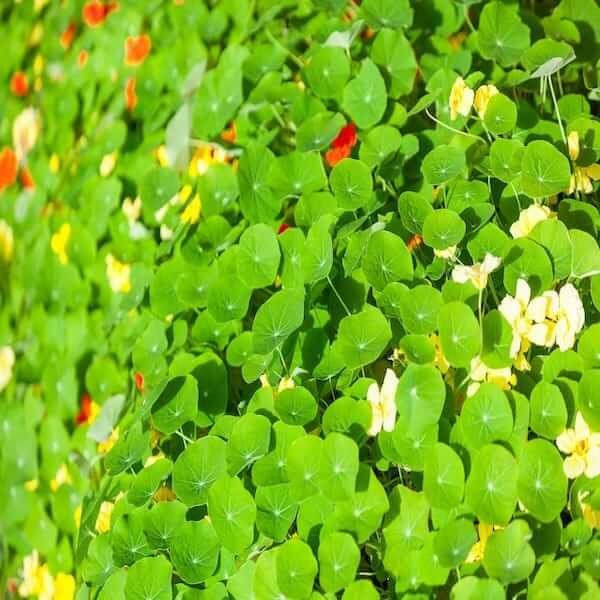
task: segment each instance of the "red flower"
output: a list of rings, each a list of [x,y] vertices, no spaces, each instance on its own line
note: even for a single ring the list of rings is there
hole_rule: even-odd
[[[29,90],[29,86],[28,82],[27,77],[23,72],[17,71],[12,75],[10,83],[10,89],[13,95],[18,97],[22,97],[26,96]]]
[[[290,229],[291,226],[288,224],[284,222],[279,226],[277,233],[278,235],[283,233],[289,229]]]
[[[129,66],[138,66],[142,64],[150,52],[152,44],[150,38],[146,33],[139,36],[128,36],[126,39],[124,44],[125,48],[125,64]]]
[[[330,150],[326,152],[325,157],[327,164],[332,167],[345,158],[349,157],[353,148],[357,142],[357,135],[355,123],[350,123],[342,128],[336,137],[331,143]]]
[[[61,33],[60,38],[60,43],[62,47],[66,50],[70,48],[76,32],[76,26],[75,22],[70,22],[66,29]]]
[[[82,68],[86,66],[89,56],[89,52],[84,49],[79,52],[77,60],[78,64],[79,67]]]
[[[6,146],[0,153],[0,191],[16,182],[17,172],[17,159],[13,150]]]
[[[134,110],[138,102],[138,98],[136,92],[136,84],[137,82],[135,77],[130,77],[127,81],[125,87],[124,93],[125,97],[125,103],[127,110],[132,111]]]
[[[142,394],[144,393],[145,383],[143,374],[140,372],[135,372],[134,376],[135,384],[136,387],[139,393]]]
[[[30,190],[35,188],[35,182],[32,175],[30,171],[27,167],[23,167],[20,173],[20,181],[24,189],[30,189]]]
[[[118,2],[111,2],[105,3],[99,0],[91,0],[85,4],[82,11],[82,17],[85,23],[90,27],[97,27],[103,24],[110,13],[118,9]]]
[[[80,411],[76,416],[75,421],[77,425],[81,425],[87,423],[91,416],[92,412],[92,401],[91,396],[86,391],[81,398],[80,407]]]

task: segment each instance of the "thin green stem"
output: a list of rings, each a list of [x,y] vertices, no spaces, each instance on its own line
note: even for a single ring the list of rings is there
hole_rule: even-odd
[[[351,313],[344,301],[331,280],[329,276],[327,276],[327,280],[329,284],[336,296],[346,313],[350,317]]]
[[[487,143],[486,140],[479,136],[474,134],[465,132],[456,128],[450,126],[438,119],[429,112],[428,108],[426,108],[425,112],[429,117],[431,119],[438,124],[446,129],[463,136],[470,137],[478,140],[483,143]]]
[[[552,82],[552,76],[550,75],[548,79],[549,86],[559,126],[564,144],[567,146],[567,138],[564,130],[557,100],[556,96]]]

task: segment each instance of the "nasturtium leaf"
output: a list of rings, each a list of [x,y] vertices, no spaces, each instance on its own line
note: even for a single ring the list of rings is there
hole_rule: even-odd
[[[260,354],[266,354],[277,348],[297,329],[301,326],[304,320],[304,295],[302,291],[294,290],[282,290],[274,294],[257,310],[252,329],[254,350]]]
[[[430,505],[435,508],[450,509],[455,507],[461,502],[464,491],[465,474],[463,464],[459,456],[451,447],[442,443],[438,443],[429,450],[426,456],[423,483],[423,489]]]
[[[145,556],[152,554],[143,530],[145,513],[145,508],[139,508],[132,512],[124,514],[117,518],[111,528],[111,543],[115,565],[122,567],[132,564]]]
[[[537,434],[546,438],[553,440],[565,429],[567,422],[567,408],[560,389],[557,385],[544,381],[540,381],[535,386],[531,392],[530,401],[530,425],[532,430]]]
[[[530,45],[530,35],[529,28],[524,24],[516,11],[499,1],[486,3],[480,15],[477,36],[478,47],[483,57],[487,59],[495,59],[504,67],[512,66],[520,59],[522,52]]]
[[[521,141],[514,139],[506,139],[498,138],[491,144],[489,157],[490,161],[490,167],[493,175],[505,183],[509,183],[519,175],[521,171],[522,157],[524,150],[524,146]]]
[[[277,413],[283,422],[292,425],[305,425],[314,419],[317,414],[317,402],[311,392],[308,389],[298,386],[291,389],[284,390],[278,394],[275,405]]]
[[[504,258],[504,270],[503,277],[505,286],[509,294],[514,295],[516,291],[516,286],[518,279],[526,280],[531,289],[532,296],[540,294],[551,286],[553,279],[553,272],[552,263],[546,250],[531,240],[524,238],[519,238],[512,242]]]
[[[108,535],[99,535],[92,539],[88,547],[87,556],[83,562],[81,567],[84,580],[95,584],[102,584],[115,569],[113,561],[112,550],[110,544],[110,540]]]
[[[429,213],[424,220],[422,232],[425,243],[435,249],[440,250],[444,250],[459,243],[465,235],[466,229],[466,225],[459,215],[453,211],[448,209],[438,209]]]
[[[495,135],[505,134],[511,131],[515,126],[517,122],[517,107],[515,103],[503,94],[499,93],[491,97],[485,111],[484,122],[488,130]]]
[[[342,600],[379,600],[380,596],[377,590],[371,581],[367,579],[358,579],[350,584],[344,591],[342,596]]]
[[[466,165],[465,152],[461,149],[453,146],[445,145],[440,145],[428,153],[423,160],[421,167],[421,171],[427,183],[434,185],[440,185],[449,181],[460,174],[464,169]]]
[[[546,440],[535,439],[529,441],[525,446],[519,458],[518,496],[520,500],[528,511],[537,519],[542,522],[547,523],[558,517],[566,502],[567,488],[567,478],[563,470],[561,457],[555,446]]]
[[[388,231],[382,230],[374,233],[370,236],[365,253],[362,260],[362,269],[368,282],[377,290],[383,290],[389,282],[401,280],[411,280],[413,276],[413,266],[412,259],[406,245],[400,237]]]
[[[476,450],[472,456],[471,468],[465,488],[465,501],[475,513],[480,520],[487,523],[502,524],[508,523],[513,513],[517,500],[517,462],[509,451],[497,444],[490,444]]]
[[[277,274],[281,257],[279,245],[273,229],[263,224],[256,224],[245,230],[239,241],[239,251],[237,255],[237,267],[239,279],[250,288],[266,287],[272,284]],[[234,282],[229,285],[236,285]]]
[[[452,600],[475,600],[479,598],[486,598],[486,600],[505,600],[506,595],[503,587],[500,582],[495,579],[484,579],[469,575],[460,579],[453,587],[451,593]]]
[[[522,164],[521,185],[524,193],[532,198],[543,198],[564,191],[568,188],[571,174],[568,158],[548,142],[543,140],[536,140],[526,145],[522,158]]]
[[[481,357],[484,363],[491,368],[504,368],[509,366],[513,363],[510,354],[510,350],[513,336],[512,329],[506,320],[498,310],[494,309],[488,312],[484,317],[482,321],[482,342]]]
[[[240,479],[226,475],[221,475],[213,484],[208,493],[208,514],[222,546],[234,553],[240,553],[251,545],[254,535],[254,527],[256,516],[256,505],[253,497],[245,488]]]
[[[600,428],[600,395],[597,393],[600,385],[600,369],[590,369],[584,371],[578,384],[577,405],[585,420],[593,431],[598,431]]]
[[[140,471],[137,475],[129,490],[127,497],[129,502],[136,506],[140,506],[146,503],[151,499],[161,482],[165,480],[170,474],[173,466],[170,460],[162,458]]]
[[[335,165],[330,175],[330,184],[338,205],[342,209],[353,211],[363,207],[369,202],[373,188],[373,183],[370,171],[366,164],[359,160],[347,158]]]
[[[192,420],[195,416],[198,403],[198,386],[195,378],[191,376],[177,377],[170,380],[156,400],[152,407],[152,417],[154,425],[161,432],[167,434],[173,433],[185,423]]]
[[[326,217],[322,217],[312,225],[308,233],[301,258],[302,267],[304,276],[304,282],[308,284],[317,282],[329,276],[333,261],[333,249],[331,236],[329,233],[329,219]]]
[[[417,68],[417,64],[412,47],[402,32],[391,29],[382,29],[377,35],[373,43],[370,55],[372,59],[390,79],[390,97],[395,98],[410,94],[413,88]],[[402,2],[396,2],[393,6],[399,6]],[[388,21],[389,14],[382,18]]]
[[[227,444],[227,462],[230,473],[236,474],[251,463],[265,455],[269,449],[271,434],[271,424],[268,418],[262,415],[251,413],[247,413],[238,419],[233,426]]]
[[[407,431],[415,434],[422,431],[424,427],[438,423],[444,405],[446,392],[443,380],[439,371],[430,365],[419,365],[409,364],[405,371],[401,375],[396,396],[396,401],[403,423],[406,423]]]
[[[481,346],[481,333],[478,321],[470,307],[463,302],[456,301],[443,305],[438,314],[438,329],[443,353],[450,364],[459,367],[467,367],[472,359],[479,353]]]
[[[569,236],[572,247],[572,252],[571,275],[577,278],[582,278],[600,274],[600,249],[597,243],[590,234],[584,231],[580,231],[576,229],[569,230]]]
[[[529,237],[544,247],[550,255],[554,270],[554,278],[560,280],[565,278],[570,275],[573,256],[573,249],[568,229],[563,222],[558,219],[547,219],[537,224],[531,232]]]
[[[344,110],[360,129],[366,129],[374,126],[382,119],[387,103],[387,95],[385,83],[379,70],[371,59],[367,58],[362,61],[360,70],[357,76],[347,83],[344,88],[342,106]]]
[[[341,532],[333,532],[325,536],[319,545],[318,553],[319,567],[319,581],[322,588],[329,593],[335,593],[345,588],[354,581],[360,560],[360,551],[351,535]]]
[[[360,146],[359,153],[360,160],[370,168],[380,165],[395,154],[400,147],[402,136],[396,128],[388,125],[382,125],[372,129],[366,136]]]
[[[437,329],[437,315],[443,305],[443,300],[442,295],[437,289],[427,285],[420,285],[409,290],[400,297],[400,312],[402,325],[409,332],[417,334],[428,334]]]
[[[318,571],[318,564],[309,545],[299,539],[289,539],[279,549],[276,556],[276,564],[277,582],[284,595],[294,598],[308,598],[312,592],[314,580]]]
[[[526,579],[534,569],[535,563],[535,553],[528,542],[531,537],[531,531],[527,523],[523,520],[515,520],[504,529],[492,533],[486,544],[483,562],[487,574],[505,583],[513,583]]]
[[[513,417],[511,407],[505,394],[498,386],[492,383],[482,383],[473,396],[467,398],[463,405],[460,418],[465,441],[470,448],[477,449],[493,441],[505,441],[509,439],[513,429]]]
[[[596,368],[600,367],[600,323],[595,323],[585,330],[579,339],[577,347],[577,352],[582,359],[583,359],[585,368]]]
[[[322,150],[328,147],[338,134],[340,130],[345,124],[343,116],[339,113],[334,114],[327,112],[319,113],[308,119],[299,127],[296,136],[296,146],[299,151],[304,152],[314,150]]]
[[[150,548],[154,549],[167,550],[171,541],[184,521],[187,510],[186,506],[177,500],[168,502],[161,502],[153,505],[151,509],[144,515],[143,530]]]
[[[316,152],[302,152],[296,151],[276,158],[269,174],[269,183],[279,197],[283,198],[287,196],[300,196],[301,194],[315,192],[326,186],[327,180],[320,154]]]
[[[319,491],[319,481],[322,465],[323,439],[310,435],[300,437],[295,440],[289,445],[286,456],[287,470],[287,474],[292,485],[299,500],[315,493]]]
[[[201,438],[188,446],[184,450],[178,457],[173,468],[173,488],[178,498],[188,506],[193,506],[207,503],[208,491],[213,482],[226,472],[227,467],[225,454],[227,446],[221,438],[209,435]]]
[[[264,535],[277,541],[283,541],[287,535],[290,528],[296,516],[298,505],[292,491],[290,483],[281,483],[257,488],[255,497],[257,508],[256,525],[259,532]]]
[[[424,224],[427,217],[434,210],[429,201],[422,195],[415,192],[407,191],[401,194],[398,199],[398,209],[403,226],[414,234],[422,234]]]
[[[537,41],[522,54],[521,61],[527,70],[532,71],[531,78],[541,78],[548,77],[556,72],[565,66],[575,58],[573,50],[571,46],[565,42],[549,39],[542,39]]]
[[[304,72],[307,80],[312,90],[319,96],[323,98],[330,98],[339,97],[340,93],[350,76],[350,64],[347,56],[343,49],[336,47],[324,46],[316,49],[312,54]]]
[[[208,293],[207,306],[208,310],[217,322],[224,323],[234,320],[243,318],[247,312],[252,292],[251,287],[246,285],[239,277],[226,275],[225,276],[216,278],[212,283]]]
[[[328,435],[323,442],[321,454],[320,487],[322,494],[334,501],[348,499],[354,492],[359,465],[358,447],[352,439],[340,433],[333,432]]]
[[[125,600],[172,600],[172,594],[171,580],[172,572],[172,567],[169,561],[162,556],[143,558],[130,567],[127,573],[127,579],[125,585]]]
[[[148,212],[148,218],[154,218],[154,213],[167,203],[174,194],[178,191],[179,185],[179,180],[175,171],[165,168],[154,168],[145,175],[141,183],[140,190],[140,195],[142,199],[142,205]]]
[[[214,529],[209,520],[205,518],[199,521],[189,521],[182,524],[170,544],[169,549],[174,568],[179,577],[188,584],[198,584],[207,580],[215,571],[218,563],[220,544]]]
[[[450,568],[458,567],[467,557],[472,547],[477,542],[477,534],[474,526],[472,522],[463,518],[450,521],[437,532],[434,542],[434,549],[436,554],[439,558],[441,565]]]
[[[333,347],[335,351],[340,353],[346,367],[353,369],[359,368],[372,362],[378,358],[385,349],[391,338],[391,331],[388,321],[378,309],[369,304],[364,310],[357,314],[344,317],[340,323],[338,330],[338,335]]]
[[[396,29],[411,26],[413,18],[413,11],[408,0],[366,0],[361,5],[361,9],[360,13],[367,23],[370,26],[377,30],[386,27]]]

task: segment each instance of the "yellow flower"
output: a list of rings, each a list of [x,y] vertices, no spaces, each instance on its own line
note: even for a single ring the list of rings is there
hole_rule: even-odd
[[[457,245],[453,245],[443,250],[434,249],[434,255],[439,258],[446,260],[453,260],[455,257],[457,249]]]
[[[34,10],[35,12],[39,12],[48,4],[49,0],[35,0],[34,3]]]
[[[114,508],[114,503],[107,501],[103,501],[100,508],[96,521],[95,526],[96,531],[101,534],[106,533],[110,530],[111,524],[111,519]]]
[[[59,172],[60,168],[60,159],[56,153],[52,154],[49,160],[49,169],[52,174],[56,174]]]
[[[285,390],[294,389],[295,387],[295,383],[292,377],[287,377],[283,376],[279,382],[277,392],[281,392]]]
[[[82,507],[83,506],[79,505],[75,508],[73,515],[73,516],[77,529],[79,529],[81,524],[82,511]]]
[[[142,205],[140,196],[138,196],[133,201],[128,197],[124,199],[121,209],[127,220],[131,223],[135,222],[139,219],[141,212]]]
[[[107,454],[113,447],[119,439],[119,428],[117,427],[113,429],[109,437],[103,441],[98,443],[97,450],[99,454]]]
[[[33,66],[33,68],[34,74],[38,76],[42,74],[44,67],[45,62],[43,56],[39,54],[38,53],[34,59]]]
[[[568,193],[572,194],[577,191],[587,194],[592,193],[593,189],[593,181],[600,180],[600,164],[596,163],[585,167],[576,167],[574,173],[571,177]]]
[[[41,127],[41,121],[39,113],[36,109],[30,107],[23,110],[16,118],[13,124],[12,134],[15,153],[19,162],[23,161],[28,153],[34,146],[38,138]]]
[[[59,260],[62,264],[67,264],[68,262],[67,246],[71,237],[72,229],[71,225],[68,223],[63,223],[57,232],[52,235],[51,242],[51,250],[58,256]]]
[[[56,576],[54,583],[55,584],[55,588],[53,600],[73,600],[75,593],[75,580],[73,576],[67,573],[59,572]]]
[[[381,388],[375,383],[371,384],[367,391],[367,397],[371,410],[371,424],[367,432],[368,436],[375,436],[382,430],[389,432],[393,431],[395,426],[397,407],[395,398],[399,380],[392,369],[387,369],[384,378]]]
[[[197,223],[200,217],[202,206],[199,194],[196,194],[193,199],[186,207],[183,212],[181,216],[181,221],[185,224],[193,224]]]
[[[13,372],[13,368],[15,361],[15,355],[13,349],[9,346],[2,346],[0,349],[0,392],[6,388],[12,378]]]
[[[521,211],[518,220],[511,225],[510,230],[511,235],[515,238],[526,237],[534,228],[538,223],[547,219],[556,217],[556,214],[551,211],[548,207],[536,203],[532,203],[529,207]]]
[[[191,177],[203,176],[208,170],[213,161],[211,146],[203,146],[198,148],[190,162],[188,172]]]
[[[478,88],[475,94],[474,101],[474,106],[477,112],[482,119],[484,118],[487,107],[490,100],[493,96],[499,93],[498,90],[494,85],[490,84],[491,85],[483,85]]]
[[[590,495],[589,491],[580,490],[578,493],[578,499],[582,514],[583,519],[588,526],[593,529],[600,529],[600,510],[596,510],[588,503],[584,500]]]
[[[5,263],[9,263],[12,259],[14,250],[14,238],[12,229],[6,221],[0,219],[0,257]]]
[[[577,412],[575,420],[575,428],[568,428],[559,435],[556,440],[556,445],[562,453],[568,454],[563,463],[563,469],[568,478],[574,479],[583,474],[590,479],[600,475],[600,433],[595,433],[591,431],[582,414]]]
[[[155,154],[157,160],[160,166],[165,167],[170,166],[170,163],[167,150],[165,145],[163,144],[156,149]]]
[[[159,502],[169,502],[175,500],[176,496],[169,486],[163,485],[156,491],[153,497],[154,501],[158,503]]]
[[[111,289],[116,293],[128,293],[131,289],[131,266],[127,263],[122,263],[111,254],[107,254],[105,259],[106,265],[106,273]]]
[[[486,288],[488,281],[488,276],[501,265],[501,259],[486,252],[484,259],[481,263],[476,263],[472,266],[459,265],[455,266],[452,272],[452,280],[459,283],[463,283],[470,281],[477,289],[482,290]]]
[[[487,366],[479,356],[472,358],[470,366],[470,372],[469,376],[472,382],[468,387],[467,392],[467,396],[471,396],[476,393],[482,383],[485,382],[495,384],[503,390],[509,390],[512,386],[516,384],[516,377],[512,372],[510,367],[500,368],[491,368]]]
[[[570,132],[567,137],[567,141],[569,157],[574,161],[579,157],[580,152],[579,133],[575,130]]]
[[[478,525],[478,540],[472,547],[467,557],[464,562],[469,563],[477,562],[482,560],[484,555],[486,545],[489,538],[496,526],[481,522]]]
[[[442,349],[440,339],[437,334],[433,334],[428,337],[433,344],[435,349],[435,353],[434,364],[443,375],[447,373],[450,367],[450,365],[445,356]]]
[[[65,464],[62,464],[59,468],[55,475],[54,479],[52,479],[50,483],[50,487],[53,492],[56,492],[60,486],[64,484],[68,484],[72,483],[72,481],[68,470]]]
[[[42,40],[44,31],[42,24],[38,22],[34,26],[31,32],[28,42],[30,46],[35,46],[39,45]],[[36,72],[36,63],[34,59],[34,72]],[[41,58],[39,54],[38,57]]]
[[[48,566],[44,564],[40,564],[38,551],[34,549],[32,553],[24,558],[23,567],[23,580],[18,589],[19,595],[26,598],[31,596],[35,596],[40,600],[52,600],[54,593],[54,580],[49,571]]]
[[[161,452],[157,453],[159,454],[150,455],[146,460],[144,463],[144,467],[146,468],[165,458],[165,455]]]
[[[533,323],[531,311],[528,311],[531,294],[531,290],[526,280],[518,278],[516,286],[516,292],[514,297],[506,295],[501,302],[498,309],[512,328],[513,335],[510,352],[510,358],[516,358],[520,351],[527,351],[529,348],[529,337]]]
[[[33,479],[25,482],[24,486],[26,490],[30,492],[34,492],[38,489],[39,485],[39,483],[38,479]]]
[[[461,77],[457,77],[452,87],[449,99],[450,112],[451,120],[455,120],[459,115],[468,116],[474,101],[474,91],[470,87],[469,88]]]
[[[189,199],[192,193],[193,189],[191,185],[187,184],[185,184],[178,193],[177,198],[178,196],[178,202],[183,204],[184,203]]]
[[[104,155],[100,163],[99,172],[102,177],[106,177],[110,175],[114,169],[117,161],[118,154],[115,150],[114,152]]]

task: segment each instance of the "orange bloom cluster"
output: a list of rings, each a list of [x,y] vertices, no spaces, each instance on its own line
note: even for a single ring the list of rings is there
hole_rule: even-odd
[[[16,71],[11,78],[10,85],[10,89],[12,94],[18,97],[22,97],[26,96],[29,90],[29,85],[28,80],[26,74],[20,71]]]
[[[126,82],[124,92],[125,99],[125,103],[127,110],[132,111],[134,110],[138,102],[138,97],[136,91],[136,87],[137,81],[135,77],[129,77]]]
[[[142,64],[149,54],[152,46],[150,37],[146,34],[143,34],[138,36],[128,36],[125,41],[125,64],[128,66],[138,66]]]
[[[91,0],[85,4],[82,10],[82,18],[88,27],[98,27],[102,25],[110,13],[118,9],[119,6],[117,2],[109,2],[105,3],[99,0]]]
[[[325,155],[325,159],[328,165],[332,167],[345,158],[349,157],[353,148],[357,142],[357,133],[355,123],[350,123],[342,128],[336,137],[332,142],[330,148]]]
[[[73,41],[76,31],[76,26],[75,22],[70,22],[66,29],[61,33],[60,38],[60,44],[65,50],[69,49]]]
[[[16,180],[18,167],[16,155],[12,149],[6,146],[0,153],[0,191],[13,184]]]

